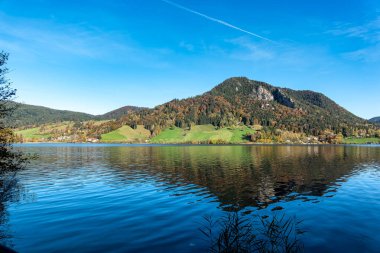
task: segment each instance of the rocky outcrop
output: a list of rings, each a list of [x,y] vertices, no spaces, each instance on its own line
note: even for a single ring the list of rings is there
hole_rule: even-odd
[[[259,100],[266,101],[273,101],[274,99],[274,98],[271,92],[262,86],[261,85],[256,88],[256,89],[254,88],[252,92],[251,96]]]

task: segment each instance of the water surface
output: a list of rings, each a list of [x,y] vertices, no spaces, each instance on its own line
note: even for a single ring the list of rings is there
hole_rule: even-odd
[[[302,238],[306,252],[377,252],[380,241],[380,146],[198,146],[118,145],[35,144],[17,146],[25,152],[38,154],[39,158],[31,163],[26,170],[19,174],[20,183],[27,192],[20,202],[9,204],[3,208],[1,223],[2,241],[21,252],[190,252],[207,250],[207,244],[198,229],[203,215],[210,214],[217,217],[237,206],[247,215],[271,215],[278,213],[297,217],[303,220],[302,226],[307,232]]]

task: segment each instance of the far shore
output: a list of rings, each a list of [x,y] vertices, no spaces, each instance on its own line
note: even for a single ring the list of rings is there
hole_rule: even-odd
[[[154,145],[165,145],[188,146],[222,146],[226,145],[237,146],[345,146],[350,145],[348,146],[369,145],[380,145],[380,143],[342,143],[338,144],[326,143],[257,143],[259,142],[253,143],[246,143],[248,142],[240,143],[220,143],[216,144],[208,143],[159,143],[147,142],[141,143],[133,142],[135,143],[121,142],[25,142],[21,143],[13,143],[14,145],[31,144],[80,144],[95,145],[93,146],[100,145],[147,145],[145,146]]]

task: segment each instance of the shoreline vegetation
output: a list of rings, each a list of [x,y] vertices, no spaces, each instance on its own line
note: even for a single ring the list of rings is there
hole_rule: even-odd
[[[369,143],[343,143],[339,144],[319,143],[257,143],[259,142],[253,143],[226,143],[220,144],[198,143],[157,143],[147,142],[143,143],[113,142],[45,142],[21,142],[23,143],[17,142],[12,143],[15,144],[81,144],[102,145],[106,144],[115,145],[148,145],[146,146],[153,145],[167,145],[190,146],[195,145],[193,146],[202,145],[216,145],[214,146],[221,145],[219,146],[228,145],[237,145],[256,146],[254,145],[261,146],[274,146],[281,145],[288,146],[286,145],[293,146],[318,146],[335,145],[339,146],[340,145],[344,146],[347,145],[380,145],[380,140],[376,143],[367,142]]]
[[[318,136],[308,136],[302,133],[297,133],[286,131],[275,131],[275,134],[269,133],[268,129],[259,125],[248,126],[244,125],[240,125],[228,127],[218,128],[210,124],[204,125],[194,125],[188,128],[181,128],[173,126],[162,130],[160,133],[153,135],[142,125],[137,125],[134,129],[129,126],[125,125],[110,131],[106,133],[95,136],[91,134],[91,127],[99,126],[110,121],[90,121],[86,122],[66,122],[50,124],[46,124],[38,127],[19,129],[15,129],[15,143],[101,143],[105,144],[109,143],[114,144],[380,144],[380,133],[375,132],[371,135],[363,134],[352,137],[345,137],[341,134],[337,134],[327,131]]]

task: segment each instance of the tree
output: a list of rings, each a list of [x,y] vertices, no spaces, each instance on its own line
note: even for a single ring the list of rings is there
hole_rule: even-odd
[[[5,210],[7,202],[19,199],[21,187],[17,181],[16,174],[19,170],[23,169],[28,159],[21,153],[14,150],[12,144],[16,139],[11,129],[8,128],[5,123],[5,118],[10,116],[16,108],[13,102],[11,102],[16,93],[16,89],[11,88],[11,83],[6,77],[8,70],[6,67],[6,63],[8,59],[8,54],[0,51],[0,216],[4,216],[6,214]],[[0,251],[3,252],[15,252],[14,251],[0,244]],[[8,237],[6,234],[0,233],[0,239]],[[0,217],[0,221],[5,218]]]
[[[344,135],[342,133],[338,133],[336,136],[336,143],[338,144],[342,144],[343,143]]]
[[[17,182],[15,177],[17,172],[23,168],[27,160],[23,155],[23,154],[14,150],[12,144],[15,140],[15,136],[12,131],[12,130],[7,127],[4,122],[5,117],[9,117],[17,107],[11,102],[16,93],[16,89],[12,88],[10,81],[5,77],[9,70],[5,67],[8,59],[8,54],[0,51],[0,192],[0,204],[2,204],[16,196],[14,190]]]

